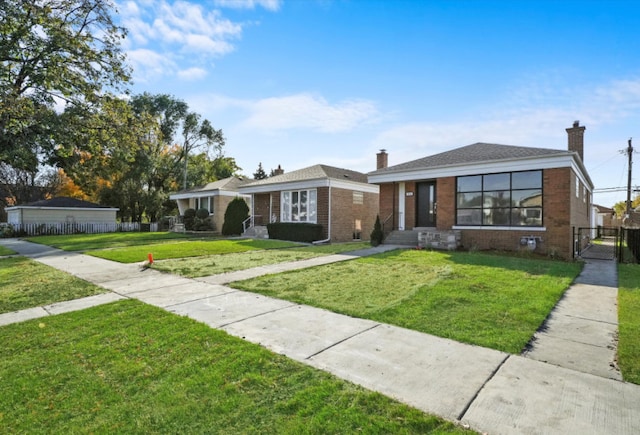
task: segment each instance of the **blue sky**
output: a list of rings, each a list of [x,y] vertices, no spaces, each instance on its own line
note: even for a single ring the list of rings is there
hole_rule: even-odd
[[[123,47],[134,70],[133,93],[169,93],[183,100],[224,132],[227,142],[224,154],[234,158],[249,177],[261,163],[266,171],[281,165],[287,172],[320,163],[367,172],[375,170],[375,152],[386,148],[392,165],[477,142],[566,149],[566,129],[577,119],[585,127],[585,164],[597,189],[626,186],[628,165],[623,150],[632,136],[640,151],[640,2],[609,0],[596,1],[506,0],[501,1],[315,0],[209,0],[196,1],[118,0],[118,21],[130,31]],[[595,202],[607,206],[626,199],[626,192],[595,193]],[[640,168],[635,165],[633,185],[640,184]]]

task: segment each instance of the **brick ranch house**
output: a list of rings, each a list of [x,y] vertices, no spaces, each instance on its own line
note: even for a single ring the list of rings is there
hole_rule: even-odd
[[[478,143],[408,162],[388,167],[388,155],[383,149],[377,156],[377,170],[368,174],[368,182],[380,185],[380,217],[386,229],[404,232],[419,230],[457,233],[460,245],[465,249],[498,249],[511,251],[523,249],[534,249],[538,253],[570,259],[575,251],[573,228],[593,226],[590,222],[593,184],[583,164],[584,128],[577,121],[568,129],[568,150],[563,150]]]
[[[213,225],[214,231],[221,231],[224,221],[224,216],[228,205],[235,197],[242,196],[249,203],[250,197],[240,195],[238,191],[239,187],[252,180],[235,176],[208,183],[208,184],[184,190],[171,194],[169,198],[177,201],[180,216],[183,216],[186,210],[190,208],[197,210],[201,208],[206,208],[209,212],[209,218]]]
[[[362,238],[367,240],[375,222],[379,201],[379,186],[368,184],[366,174],[350,170],[320,164],[287,173],[280,171],[278,175],[242,185],[239,189],[240,194],[251,196],[251,227],[258,228],[272,222],[315,223],[323,225],[322,241],[331,242],[344,242]]]

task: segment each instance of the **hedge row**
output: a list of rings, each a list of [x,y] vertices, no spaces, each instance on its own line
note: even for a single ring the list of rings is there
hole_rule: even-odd
[[[285,223],[279,222],[277,223],[271,223],[267,225],[268,233],[270,239],[286,240],[291,241],[310,243],[314,241],[322,240],[322,225],[318,224],[304,223]]]

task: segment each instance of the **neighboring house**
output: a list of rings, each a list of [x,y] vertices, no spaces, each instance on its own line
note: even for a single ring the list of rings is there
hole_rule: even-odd
[[[595,204],[593,204],[593,210],[594,214],[593,221],[595,227],[609,227],[620,226],[620,222],[615,216],[615,211],[611,208]]]
[[[366,175],[355,171],[323,165],[317,165],[251,182],[240,187],[240,193],[252,196],[251,203],[252,223],[258,227],[273,222],[317,223],[323,226],[323,241],[342,242],[363,239],[368,240],[374,224],[378,210],[379,196],[379,189],[377,185],[368,184]]]
[[[201,208],[207,209],[210,214],[210,219],[214,226],[214,231],[221,231],[224,221],[224,217],[228,204],[235,198],[239,196],[243,197],[250,206],[250,197],[245,195],[240,195],[238,189],[251,180],[240,177],[230,177],[206,184],[206,185],[180,191],[170,195],[170,199],[176,200],[180,215],[184,215],[185,210],[191,208],[197,210]]]
[[[569,138],[568,150],[523,147],[485,143],[478,143],[394,166],[387,167],[388,155],[383,149],[377,156],[377,170],[369,173],[369,182],[380,185],[380,216],[386,227],[401,231],[420,229],[435,231],[453,231],[459,234],[461,246],[466,249],[499,249],[503,250],[534,249],[541,253],[571,258],[574,252],[574,228],[594,226],[590,220],[593,185],[583,163],[583,140],[585,128],[577,121],[567,131]]]
[[[116,224],[116,214],[119,209],[101,205],[73,198],[65,197],[58,197],[47,200],[43,200],[5,208],[7,215],[7,222],[16,225],[39,224]]]

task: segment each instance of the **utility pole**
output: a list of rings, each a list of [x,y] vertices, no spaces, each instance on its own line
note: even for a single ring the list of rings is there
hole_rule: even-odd
[[[632,140],[631,137],[628,141],[628,147],[626,151],[628,158],[628,175],[627,192],[626,211],[626,215],[629,216],[631,212],[631,207],[632,203],[631,196],[632,170],[632,155],[634,150],[632,146]]]

